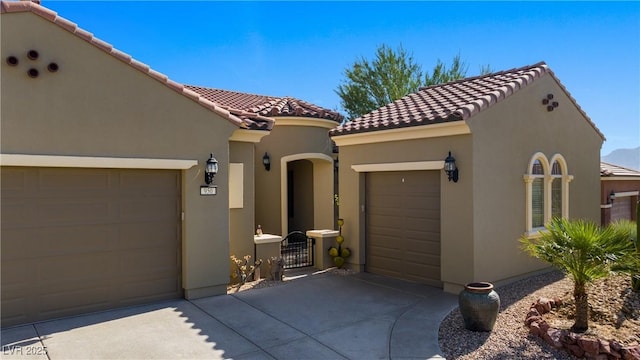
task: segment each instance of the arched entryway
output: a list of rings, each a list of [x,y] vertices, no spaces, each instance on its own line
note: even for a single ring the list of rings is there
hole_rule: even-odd
[[[334,181],[333,160],[330,156],[320,153],[305,153],[281,157],[281,224],[282,234],[286,234],[294,230],[329,229],[333,228],[334,216]]]

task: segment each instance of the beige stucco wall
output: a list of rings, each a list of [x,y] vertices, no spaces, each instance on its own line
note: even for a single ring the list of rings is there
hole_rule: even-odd
[[[230,208],[230,235],[229,239],[230,247],[230,254],[240,258],[246,255],[251,255],[253,260],[255,260],[253,236],[255,232],[254,207],[254,144],[249,142],[236,142],[230,142],[230,163],[243,163],[243,208]],[[236,268],[229,262],[232,269]]]
[[[282,175],[282,169],[281,158],[290,156],[292,161],[297,160],[296,155],[305,154],[319,154],[328,158],[332,156],[333,150],[326,125],[326,120],[322,120],[315,126],[316,119],[300,119],[297,124],[307,123],[309,125],[279,125],[289,119],[277,117],[275,126],[268,136],[264,137],[260,143],[256,144],[255,159],[256,168],[255,175],[256,215],[255,221],[262,226],[264,232],[279,235],[285,235],[282,226],[282,209],[281,204],[282,196],[281,187]],[[306,158],[313,163],[314,185],[314,194],[326,193],[327,206],[333,206],[333,166],[332,161],[319,158]],[[319,211],[314,207],[315,227],[332,228],[333,220],[333,211]],[[265,170],[261,160],[266,151],[271,157],[271,167],[269,172]],[[322,199],[314,198],[314,203],[318,204]],[[300,159],[306,159],[303,155]]]
[[[459,136],[401,141],[384,142],[372,144],[340,146],[339,163],[340,169],[339,173],[340,197],[339,216],[345,220],[343,231],[346,246],[352,247],[353,255],[348,260],[349,265],[359,270],[364,270],[366,237],[364,218],[365,192],[364,183],[365,173],[357,173],[351,167],[352,165],[428,161],[443,161],[451,150],[459,170],[460,178],[457,183],[449,182],[445,173],[441,169],[441,270],[443,283],[462,283],[473,276],[473,227],[468,224],[473,224],[473,196],[472,191],[473,179],[472,166],[473,160],[471,135],[460,135]]]
[[[136,158],[196,159],[199,165],[183,172],[183,283],[188,298],[225,293],[229,275],[229,217],[227,183],[229,156],[228,138],[237,127],[209,110],[61,28],[31,13],[2,14],[1,41],[3,60],[1,66],[1,153],[6,154],[36,154]],[[218,196],[199,196],[199,188],[203,183],[203,167],[212,151],[220,163],[220,170],[214,181],[218,186]],[[20,63],[15,67],[9,67],[3,59],[10,55],[18,56]],[[27,60],[25,53],[33,48],[41,54],[37,61]],[[26,72],[31,66],[40,69],[40,76],[34,79],[27,77]],[[53,60],[61,67],[57,73],[46,72],[46,65]]]
[[[574,218],[584,218],[599,222],[599,156],[602,139],[576,108],[551,76],[546,76],[492,107],[474,117],[468,122],[473,133],[474,173],[474,236],[475,242],[474,281],[485,281],[500,282],[515,276],[539,270],[549,265],[529,257],[521,250],[518,240],[526,230],[525,201],[526,197],[524,177],[531,159],[538,152],[543,152],[550,161],[554,154],[561,154],[567,162],[568,173],[575,177],[569,184],[569,217]],[[549,112],[541,100],[548,94],[554,94],[553,101],[558,101],[559,105],[554,111]]]
[[[344,233],[346,244],[354,249],[354,254],[348,261],[354,268],[364,269],[366,239],[363,208],[365,200],[364,173],[356,173],[350,166],[360,164],[444,160],[450,150],[455,158],[460,178],[458,183],[448,182],[443,170],[441,181],[441,277],[446,291],[458,292],[465,283],[473,281],[507,282],[521,276],[545,269],[547,265],[529,257],[520,250],[518,239],[525,233],[526,221],[525,214],[526,198],[524,176],[532,156],[542,151],[550,160],[554,154],[560,154],[567,160],[569,175],[575,176],[569,186],[569,215],[573,218],[599,219],[599,155],[602,139],[576,108],[551,76],[547,76],[510,97],[475,116],[467,122],[472,134],[411,140],[340,146],[340,199],[339,216],[345,219]],[[560,106],[550,113],[540,102],[550,92]]]

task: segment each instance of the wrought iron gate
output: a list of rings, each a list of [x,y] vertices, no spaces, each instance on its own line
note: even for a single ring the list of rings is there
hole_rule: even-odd
[[[295,231],[290,233],[282,240],[281,247],[281,255],[285,262],[284,269],[300,268],[314,265],[314,249],[315,239],[306,237],[306,234],[301,231]]]

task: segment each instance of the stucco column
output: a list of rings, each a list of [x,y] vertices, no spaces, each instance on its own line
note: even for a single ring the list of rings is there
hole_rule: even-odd
[[[314,267],[321,270],[327,269],[334,266],[331,258],[328,253],[329,246],[336,244],[336,238],[339,234],[339,231],[335,230],[310,230],[306,232],[307,236],[315,239],[314,260]]]

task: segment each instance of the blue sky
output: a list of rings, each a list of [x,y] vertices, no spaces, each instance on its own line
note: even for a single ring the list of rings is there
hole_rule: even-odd
[[[378,2],[312,2],[122,1],[65,1],[43,0],[42,4],[101,39],[181,83],[268,95],[296,97],[330,109],[340,110],[340,100],[334,91],[343,79],[344,70],[360,57],[372,58],[376,48],[383,43],[395,48],[402,45],[426,71],[430,71],[439,59],[447,63],[458,53],[469,66],[468,76],[478,75],[481,65],[489,64],[495,72],[545,61],[607,138],[602,150],[603,156],[618,148],[640,147],[640,2]]]

